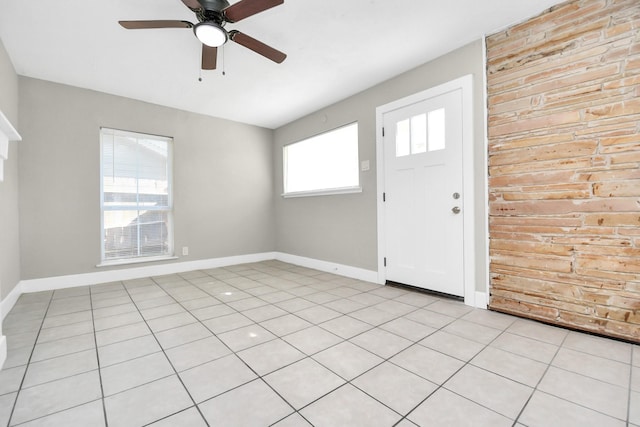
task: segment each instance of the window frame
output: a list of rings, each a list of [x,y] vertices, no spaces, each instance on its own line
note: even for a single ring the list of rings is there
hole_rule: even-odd
[[[283,188],[282,197],[287,198],[308,197],[346,194],[361,193],[362,189],[360,181],[360,162],[359,139],[359,125],[358,121],[353,121],[313,135],[297,141],[287,144],[282,147],[282,174],[283,178],[282,182]],[[290,192],[286,191],[288,175],[287,164],[288,166],[287,148],[296,144],[302,143],[324,135],[344,129],[352,126],[356,126],[356,143],[357,158],[355,164],[357,175],[357,185],[350,186],[334,187]]]
[[[100,239],[101,255],[100,262],[96,267],[141,263],[164,260],[177,259],[175,255],[174,249],[173,186],[173,145],[174,141],[172,137],[118,129],[105,127],[100,127],[99,138],[100,156],[99,160],[100,166]],[[148,211],[167,212],[167,253],[155,255],[141,255],[109,259],[105,258],[106,247],[105,246],[105,227],[104,220],[106,211],[115,210],[135,210],[130,209],[126,206],[115,206],[105,207],[104,176],[104,161],[103,161],[105,137],[108,135],[112,137],[121,136],[139,139],[149,139],[167,142],[167,207],[144,209]],[[138,243],[138,250],[140,247],[140,243]],[[139,206],[135,208],[138,210]]]

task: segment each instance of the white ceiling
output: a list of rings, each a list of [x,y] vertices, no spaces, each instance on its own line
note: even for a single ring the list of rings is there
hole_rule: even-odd
[[[178,0],[58,0],[52,1],[2,0],[0,4],[0,36],[18,74],[109,93],[185,110],[271,128],[275,128],[352,95],[488,34],[535,15],[561,1],[551,0],[288,0],[283,4],[235,24],[227,24],[227,30],[237,29],[286,53],[289,57],[281,64],[276,64],[233,42],[224,46],[224,62],[219,49],[218,71],[200,71],[201,46],[190,29],[126,30],[118,25],[117,20],[162,19],[178,19],[196,22],[195,15]],[[221,73],[223,61],[226,75]]]

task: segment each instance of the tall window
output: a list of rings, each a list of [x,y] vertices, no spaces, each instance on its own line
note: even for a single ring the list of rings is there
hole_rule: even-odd
[[[350,192],[360,191],[359,183],[358,152],[358,123],[353,123],[313,137],[283,147],[283,157],[284,195],[287,196]]]
[[[172,159],[172,138],[101,128],[101,190],[102,230],[102,262],[150,257],[173,256],[172,219],[171,167]]]

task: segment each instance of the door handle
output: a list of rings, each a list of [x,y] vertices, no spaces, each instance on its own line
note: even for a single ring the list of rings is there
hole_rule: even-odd
[[[459,214],[461,211],[460,207],[456,206],[451,209],[454,214]]]

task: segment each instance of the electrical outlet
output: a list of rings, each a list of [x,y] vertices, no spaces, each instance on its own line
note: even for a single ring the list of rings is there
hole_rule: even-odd
[[[188,256],[189,254],[189,249],[186,245],[185,247],[182,247],[182,255],[184,256]]]

